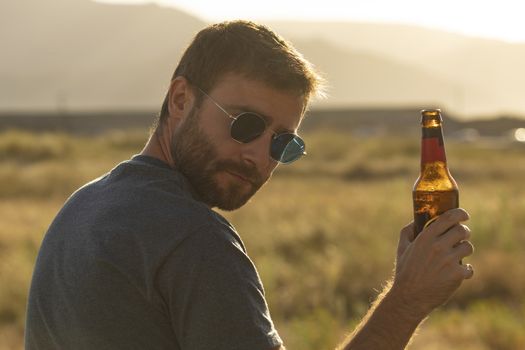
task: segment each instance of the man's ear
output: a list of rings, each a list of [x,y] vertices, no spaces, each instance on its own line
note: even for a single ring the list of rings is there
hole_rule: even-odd
[[[171,81],[169,90],[168,95],[168,108],[169,118],[171,123],[178,124],[188,115],[191,110],[193,106],[194,100],[194,96],[190,84],[187,79],[181,76],[179,76]]]

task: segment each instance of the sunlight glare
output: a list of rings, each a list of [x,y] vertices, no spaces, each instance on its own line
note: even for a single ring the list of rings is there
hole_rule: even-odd
[[[521,142],[525,142],[525,128],[519,128],[514,131],[514,136],[516,140],[516,141]]]
[[[426,0],[398,0],[394,2],[387,0],[371,0],[356,2],[340,0],[325,0],[320,3],[305,3],[301,0],[282,1],[278,0],[268,0],[264,2],[249,2],[242,0],[224,0],[220,1],[200,0],[91,0],[101,3],[136,5],[143,4],[156,4],[163,7],[173,7],[190,13],[209,22],[242,18],[254,20],[296,20],[319,21],[359,21],[407,24],[448,31],[470,36],[496,39],[514,43],[525,42],[525,22],[522,18],[521,2],[516,0],[481,1],[467,0],[462,1],[452,0],[442,0],[438,2]]]

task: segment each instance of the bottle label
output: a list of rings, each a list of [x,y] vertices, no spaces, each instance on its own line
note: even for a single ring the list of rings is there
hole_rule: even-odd
[[[445,162],[446,160],[445,151],[442,143],[439,139],[435,138],[431,138],[427,139],[422,139],[422,146],[421,161],[424,163],[439,161]]]
[[[421,159],[422,163],[441,161],[445,162],[446,160],[443,136],[441,128],[423,128],[422,133],[422,148]]]

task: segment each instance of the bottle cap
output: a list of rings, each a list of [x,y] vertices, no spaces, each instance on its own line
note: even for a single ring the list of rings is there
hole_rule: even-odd
[[[443,122],[443,120],[441,114],[441,110],[439,109],[425,109],[421,110],[421,122],[423,125],[424,119],[431,120],[435,120],[441,122],[439,123]]]

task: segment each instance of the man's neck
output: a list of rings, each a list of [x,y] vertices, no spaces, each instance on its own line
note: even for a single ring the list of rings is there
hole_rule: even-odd
[[[141,155],[145,155],[153,157],[158,159],[166,163],[172,168],[174,168],[174,163],[173,159],[171,155],[170,148],[171,133],[167,132],[160,131],[167,128],[162,128],[154,131],[148,140],[146,144],[140,153]]]

